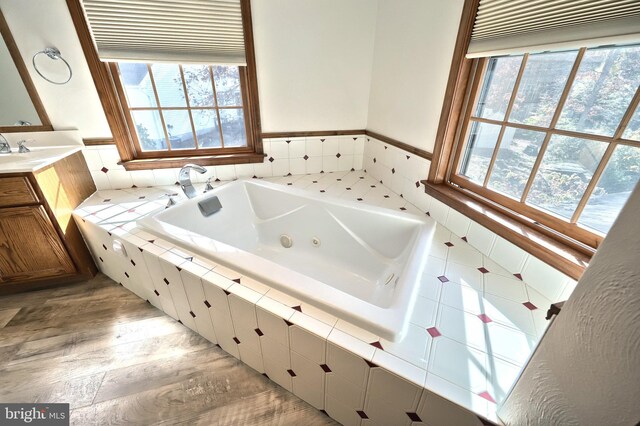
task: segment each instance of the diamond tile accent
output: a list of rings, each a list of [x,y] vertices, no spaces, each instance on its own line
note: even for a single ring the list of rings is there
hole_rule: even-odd
[[[192,311],[190,311],[189,314],[194,318],[196,318],[196,314]]]
[[[138,199],[144,199],[147,197],[145,196],[142,196],[138,197]]]
[[[107,250],[107,247],[103,244],[102,246],[104,250]]]
[[[490,272],[489,270],[483,267],[477,268],[481,273],[485,274]]]
[[[445,242],[444,244],[448,247],[453,247],[454,245],[453,243],[449,242]]]
[[[485,323],[489,323],[492,322],[492,319],[485,314],[479,314],[478,317],[481,321]]]
[[[169,282],[167,278],[163,278],[163,282],[164,281],[166,285],[169,285]]]
[[[300,305],[296,306],[294,306],[291,308],[297,311],[302,312],[302,309]]]
[[[463,236],[461,239],[466,242],[468,242],[468,240],[466,236]]]
[[[309,158],[310,157],[305,154],[303,158],[304,160],[308,160]]]
[[[429,327],[431,328],[427,328],[426,330],[432,338],[440,337],[442,335],[436,327]]]
[[[130,278],[129,274],[126,272],[124,273],[127,278]]]
[[[324,364],[320,365],[320,366],[325,373],[328,373],[333,371],[329,368],[329,366],[325,364]]]
[[[237,283],[240,284],[241,282],[241,278],[236,278],[238,279],[233,279],[232,281]]]
[[[406,211],[407,209],[404,207],[403,207],[398,208],[402,211]]]
[[[368,366],[368,367],[373,368],[379,367],[378,365],[365,359],[363,359]]]
[[[104,203],[109,202],[112,200],[110,199],[104,199],[103,202],[106,202]]]
[[[225,290],[222,291],[228,296],[231,294],[229,291]]]
[[[130,263],[134,266],[136,266],[136,264],[131,258]]]
[[[447,282],[450,280],[445,276],[444,275],[436,277],[443,283]]]
[[[514,275],[513,273],[514,277],[515,277],[521,281],[523,280],[523,278],[521,274],[519,273],[515,273]]]
[[[417,413],[413,412],[410,412],[406,413],[408,417],[409,417],[411,421],[416,422],[422,422],[421,418],[419,417]]]
[[[388,195],[384,195],[384,198],[390,198],[390,196]]]
[[[539,309],[534,304],[528,301],[526,302],[523,303],[523,304],[526,308],[530,310],[534,310]]]
[[[420,183],[421,182],[417,181],[415,183],[416,188],[419,188],[420,187]]]
[[[154,290],[154,294],[155,292],[156,296],[159,296],[160,295],[158,291],[156,290]]]
[[[101,170],[103,173],[107,173],[109,170],[108,168],[104,167],[102,167]]]
[[[486,400],[495,404],[496,402],[492,396],[487,392],[489,391],[484,391],[478,394],[478,395]]]
[[[384,349],[379,341],[374,342],[370,343],[370,345],[382,350],[384,350]]]
[[[392,174],[395,174],[395,168],[392,168],[391,170]]]
[[[360,410],[356,411],[358,415],[359,415],[361,419],[369,419],[365,412]]]
[[[105,262],[104,261],[102,257],[99,257],[99,259],[101,262]]]
[[[337,158],[340,158],[341,156],[340,152],[339,154],[338,152],[336,155]]]
[[[233,339],[236,344],[240,344],[241,343],[239,339],[237,337],[233,337]]]
[[[205,299],[204,303],[207,308],[211,308],[211,304],[206,300]]]
[[[286,324],[286,325],[290,327],[294,325],[293,323],[285,319],[283,319]]]
[[[275,161],[276,160],[272,157],[269,157],[268,161],[271,162]]]
[[[373,163],[376,163],[377,161],[375,157],[373,159]]]
[[[357,198],[357,201],[363,201],[363,199],[361,198]]]
[[[254,330],[258,336],[262,336],[265,334],[258,328],[257,328]]]
[[[290,369],[288,371],[287,369],[288,374],[292,377],[296,377],[296,375],[294,371]]]

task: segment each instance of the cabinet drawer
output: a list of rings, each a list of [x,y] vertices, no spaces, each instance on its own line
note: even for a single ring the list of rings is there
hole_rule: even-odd
[[[26,177],[0,177],[0,207],[4,207],[28,204],[38,203],[39,201],[36,194],[31,185]]]

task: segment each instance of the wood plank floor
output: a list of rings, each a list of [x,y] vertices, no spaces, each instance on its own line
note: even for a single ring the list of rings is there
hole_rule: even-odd
[[[80,425],[121,424],[285,425],[289,424],[320,425],[337,425],[330,418],[237,360],[206,340],[104,276],[99,274],[94,280],[83,283],[52,289],[0,297],[0,402],[69,402],[71,409],[71,423]]]

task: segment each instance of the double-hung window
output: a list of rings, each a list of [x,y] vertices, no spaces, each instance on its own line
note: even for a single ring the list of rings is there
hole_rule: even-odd
[[[467,105],[450,178],[451,182],[594,248],[609,229],[640,177],[640,45],[625,45],[587,48],[475,59]]]

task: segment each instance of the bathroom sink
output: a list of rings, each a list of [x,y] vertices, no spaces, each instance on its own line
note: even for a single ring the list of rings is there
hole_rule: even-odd
[[[50,147],[38,147],[30,148],[31,152],[21,153],[15,150],[8,154],[0,154],[0,172],[8,173],[15,172],[27,172],[34,171],[46,166],[79,150],[80,146],[54,146]]]

